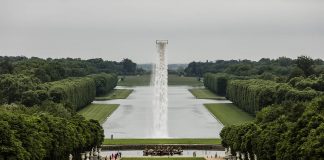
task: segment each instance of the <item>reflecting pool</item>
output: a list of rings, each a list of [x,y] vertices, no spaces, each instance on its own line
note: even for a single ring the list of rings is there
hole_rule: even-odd
[[[223,126],[219,121],[215,119],[203,105],[205,103],[230,103],[230,101],[197,99],[187,90],[192,87],[184,86],[169,86],[168,91],[168,97],[169,101],[168,106],[168,134],[170,138],[219,138],[219,134]],[[96,101],[93,103],[116,104],[120,104],[117,110],[102,124],[105,131],[105,137],[109,138],[112,134],[114,138],[152,138],[153,131],[152,112],[153,87],[148,86],[142,87],[133,87],[129,89],[135,89],[127,99],[122,99],[103,101]],[[121,89],[126,87],[117,87]]]
[[[183,154],[181,155],[175,155],[171,157],[193,157],[194,151],[196,155],[198,157],[206,157],[225,156],[225,151],[206,150],[205,150],[183,150]],[[104,150],[106,151],[102,151],[101,154],[104,157],[109,156],[113,154],[117,154],[115,153],[120,152],[122,153],[122,157],[143,157],[143,151],[141,150],[130,150],[114,151],[110,151]],[[169,157],[167,156],[161,156],[164,157]],[[150,156],[145,156],[148,157],[152,157]]]

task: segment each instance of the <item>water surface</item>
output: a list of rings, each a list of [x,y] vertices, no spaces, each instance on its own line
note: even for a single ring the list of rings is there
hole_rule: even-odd
[[[223,156],[221,157],[225,156],[225,151],[206,150],[205,150],[183,150],[183,154],[181,155],[174,155],[171,157],[193,157],[193,152],[195,152],[197,157],[207,157]],[[115,153],[120,152],[122,153],[122,157],[143,157],[143,150],[128,150],[116,151],[112,151],[104,150],[106,151],[102,151],[101,154],[103,157],[112,155],[113,154],[117,154]],[[148,157],[152,157],[150,156],[145,156]],[[167,156],[162,156],[165,157],[169,157]]]
[[[170,138],[219,138],[219,134],[223,126],[220,122],[215,119],[203,105],[205,103],[230,103],[230,101],[208,100],[197,99],[187,90],[192,87],[182,86],[169,86],[168,91],[168,97],[169,101],[168,108],[168,134]],[[108,138],[112,135],[116,138],[152,138],[153,136],[152,106],[153,92],[153,88],[147,86],[142,87],[132,87],[134,90],[132,94],[126,99],[122,99],[105,101],[95,101],[94,103],[116,104],[120,104],[117,110],[102,124],[105,131],[105,137]],[[126,87],[118,87],[122,89]]]

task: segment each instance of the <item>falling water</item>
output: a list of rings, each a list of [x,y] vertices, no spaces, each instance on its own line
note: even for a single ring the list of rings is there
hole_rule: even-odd
[[[156,44],[158,55],[158,57],[155,65],[154,66],[152,78],[151,83],[152,84],[154,89],[153,110],[153,137],[156,138],[164,138],[168,137],[167,117],[169,116],[167,115],[168,109],[168,99],[167,95],[168,91],[168,74],[167,70],[168,70],[166,55],[166,46],[168,42],[164,40],[162,41],[157,39]]]

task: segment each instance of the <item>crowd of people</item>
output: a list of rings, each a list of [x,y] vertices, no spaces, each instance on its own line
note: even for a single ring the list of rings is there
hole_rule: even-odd
[[[108,158],[108,154],[105,158],[105,160],[117,160],[121,158],[122,157],[122,153],[118,151],[118,152],[114,154],[113,152],[111,155],[110,154]]]
[[[182,155],[183,150],[180,147],[176,149],[171,146],[172,147],[168,146],[166,147],[160,146],[156,146],[155,148],[149,149],[146,148],[143,152],[143,156],[150,156],[148,155],[155,156],[161,156],[166,155],[173,156],[175,154]]]

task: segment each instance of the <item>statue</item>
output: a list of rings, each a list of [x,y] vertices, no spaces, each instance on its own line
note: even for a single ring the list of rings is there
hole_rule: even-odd
[[[92,147],[90,154],[90,156],[93,156],[93,152],[94,152]]]
[[[98,153],[97,151],[97,147],[95,147],[93,154],[93,156],[98,156],[97,152]]]
[[[98,155],[100,159],[101,157],[101,149],[103,148],[98,148]]]
[[[81,153],[81,160],[85,160],[85,153]]]
[[[90,152],[86,152],[86,160],[91,160],[89,159],[90,157]]]

